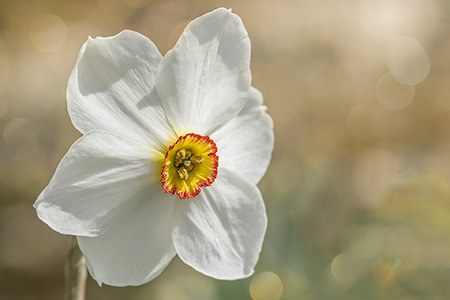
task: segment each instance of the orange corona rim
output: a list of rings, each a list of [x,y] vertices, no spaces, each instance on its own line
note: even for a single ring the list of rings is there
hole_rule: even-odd
[[[189,133],[178,138],[176,142],[171,145],[167,150],[165,154],[161,174],[161,183],[164,191],[172,195],[176,193],[180,199],[193,198],[200,193],[202,187],[211,185],[216,180],[218,169],[218,164],[217,147],[213,140],[207,136],[197,135],[199,134]]]

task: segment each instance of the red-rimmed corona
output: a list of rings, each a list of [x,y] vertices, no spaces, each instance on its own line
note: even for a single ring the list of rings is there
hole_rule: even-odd
[[[166,152],[164,157],[164,161],[161,173],[161,182],[163,190],[167,193],[172,194],[177,194],[180,199],[193,198],[200,193],[202,187],[211,185],[217,177],[218,167],[217,147],[213,140],[209,137],[191,133],[179,137],[176,142],[171,145]]]

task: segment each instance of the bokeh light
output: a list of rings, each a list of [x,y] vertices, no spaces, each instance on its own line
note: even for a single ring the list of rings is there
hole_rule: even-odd
[[[405,109],[413,100],[415,92],[414,86],[402,84],[394,78],[392,77],[391,73],[388,72],[379,77],[376,86],[377,98],[382,105],[385,109],[395,111],[399,111]]]
[[[378,285],[382,287],[386,287],[390,285],[395,281],[398,271],[398,270],[401,265],[401,261],[398,259],[390,259],[382,258],[374,263],[372,270],[373,277],[375,281]]]
[[[333,277],[340,283],[344,285],[349,286],[355,283],[355,281],[359,279],[366,270],[367,266],[361,263],[361,261],[357,259],[354,255],[342,253],[334,257],[330,266]]]
[[[421,44],[415,39],[408,37],[400,37],[390,43],[387,49],[386,58],[387,64],[394,78],[404,84],[410,85],[414,85],[418,84],[424,80],[428,74],[431,63]]]
[[[253,300],[278,300],[281,298],[283,291],[283,285],[279,277],[275,273],[269,272],[262,272],[255,275],[252,279],[249,289],[250,294]]]
[[[31,24],[30,29],[30,39],[33,45],[38,49],[45,52],[52,52],[60,49],[64,44],[67,38],[67,29],[65,24],[63,20],[59,17],[54,15],[48,14],[43,14],[37,16]]]

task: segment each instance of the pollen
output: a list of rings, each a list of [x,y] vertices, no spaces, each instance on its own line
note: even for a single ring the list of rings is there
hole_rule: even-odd
[[[201,192],[201,188],[212,184],[217,176],[218,168],[218,164],[217,147],[213,140],[207,136],[197,135],[199,134],[190,133],[179,137],[173,144],[168,147],[165,155],[161,173],[161,182],[163,190],[169,194],[177,194],[180,199],[193,198]]]

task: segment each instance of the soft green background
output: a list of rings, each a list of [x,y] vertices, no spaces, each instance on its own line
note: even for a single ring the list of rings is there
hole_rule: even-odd
[[[0,299],[61,299],[63,294],[63,266],[69,243],[69,238],[53,231],[38,219],[31,205],[48,182],[61,158],[79,134],[72,126],[66,111],[65,88],[78,51],[88,36],[111,36],[126,28],[138,31],[149,37],[163,53],[172,47],[188,21],[219,6],[230,7],[242,17],[252,42],[252,62],[253,84],[263,92],[269,112],[274,120],[276,143],[271,165],[260,185],[267,207],[269,226],[256,272],[269,271],[279,277],[283,286],[283,299],[450,299],[450,57],[450,13],[447,0],[306,0],[210,1],[140,0],[54,1],[2,0],[0,4]],[[251,299],[249,288],[255,277],[233,282],[217,281],[201,275],[175,259],[159,278],[146,285],[128,288],[98,287],[92,279],[88,280],[87,299]],[[269,280],[255,289],[261,294],[273,292],[273,281]]]

